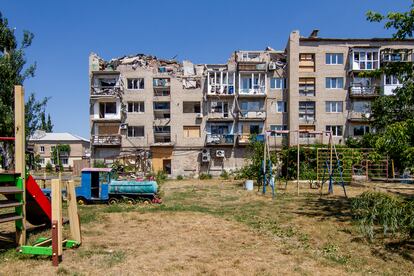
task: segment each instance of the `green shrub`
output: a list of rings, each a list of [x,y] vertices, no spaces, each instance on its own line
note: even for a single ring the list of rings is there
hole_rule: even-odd
[[[199,175],[199,179],[202,180],[212,179],[212,175],[207,173],[202,173]]]
[[[178,180],[182,180],[185,178],[181,175],[179,175],[175,178]]]
[[[220,175],[221,178],[225,180],[229,179],[229,173],[225,170],[224,169]]]
[[[95,160],[93,164],[93,167],[96,168],[105,168],[107,167],[105,163],[103,162],[105,161]]]
[[[390,232],[394,234],[399,232],[401,234],[407,234],[411,235],[414,224],[414,220],[412,216],[414,213],[414,206],[413,202],[405,202],[398,197],[393,195],[380,192],[364,192],[363,194],[353,199],[351,204],[354,217],[360,224],[362,232],[367,235],[370,239],[374,238],[376,226],[379,226],[385,236]]]
[[[46,172],[50,172],[49,173],[53,171],[53,167],[51,163],[49,162],[48,161],[45,167]]]
[[[155,180],[156,180],[158,184],[163,184],[167,178],[167,176],[166,172],[162,171],[158,171],[155,175]]]

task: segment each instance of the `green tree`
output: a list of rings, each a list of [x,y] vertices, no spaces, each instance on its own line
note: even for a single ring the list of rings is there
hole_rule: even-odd
[[[22,85],[27,78],[34,76],[36,64],[26,65],[25,50],[31,45],[34,35],[28,31],[23,31],[23,36],[19,44],[13,29],[9,27],[7,19],[0,13],[0,132],[2,136],[14,136],[14,85]],[[26,134],[27,136],[32,134],[36,128],[40,127],[40,117],[43,112],[48,99],[37,101],[32,93],[26,105]],[[12,163],[12,150],[9,143],[3,143],[1,146],[5,156],[6,166]]]

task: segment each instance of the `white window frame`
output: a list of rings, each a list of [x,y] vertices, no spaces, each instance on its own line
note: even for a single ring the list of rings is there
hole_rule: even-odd
[[[401,85],[401,84],[397,76],[393,75],[384,75],[384,85],[387,86],[396,86]],[[389,78],[391,82],[392,83],[387,83],[387,78]],[[396,82],[396,83],[393,82],[397,81]]]
[[[343,102],[341,101],[326,101],[325,104],[325,109],[326,113],[342,113],[343,111]],[[339,110],[341,111],[338,111]]]
[[[270,130],[277,131],[279,131],[288,130],[288,126],[286,125],[270,125]],[[287,137],[287,133],[272,133],[271,136],[276,137]]]
[[[145,83],[144,78],[127,78],[127,89],[130,90],[144,90],[145,88]],[[129,88],[129,81],[132,81],[132,88]],[[141,89],[140,84],[142,81],[142,87]],[[138,88],[133,88],[136,87]],[[134,84],[135,82],[135,86]]]
[[[278,78],[271,78],[270,81],[270,89],[273,90],[281,90],[286,89],[286,78],[282,78],[276,77]]]
[[[380,54],[378,49],[357,49],[352,52],[352,68],[358,70],[376,70],[380,68]],[[367,68],[369,63],[373,64],[372,65],[372,68]],[[358,64],[358,68],[354,68],[354,63]],[[355,59],[356,54],[358,54],[358,60]],[[368,54],[372,55],[370,59],[368,59]],[[377,55],[377,59],[373,59],[375,54]],[[361,68],[361,64],[364,64],[364,68]],[[376,68],[375,66],[375,62],[377,66]]]
[[[39,145],[39,151],[40,153],[44,153],[45,151],[45,146],[41,145],[40,147]]]
[[[67,158],[61,158],[61,160],[60,160],[62,165],[68,165],[69,163],[69,159]],[[64,162],[65,159],[66,162]]]
[[[343,65],[344,61],[344,57],[343,53],[326,53],[325,58],[325,64],[328,65]],[[342,61],[340,64],[339,61],[339,56],[342,56]]]
[[[325,88],[328,89],[343,89],[344,87],[344,78],[342,77],[326,77],[325,80]],[[337,80],[341,80],[342,86],[338,87],[339,81]],[[333,84],[335,84],[335,87],[333,87]],[[328,84],[328,80],[329,82],[329,87]]]
[[[342,137],[343,135],[343,129],[344,129],[342,125],[327,125],[326,127],[326,131],[327,131],[331,132],[333,137]],[[338,131],[340,128],[340,135],[338,135]]]

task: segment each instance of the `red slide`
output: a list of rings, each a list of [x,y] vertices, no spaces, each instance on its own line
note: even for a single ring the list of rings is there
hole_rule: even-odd
[[[29,175],[26,180],[26,220],[30,223],[34,225],[51,224],[51,204],[49,200],[43,193],[39,186],[31,175]]]

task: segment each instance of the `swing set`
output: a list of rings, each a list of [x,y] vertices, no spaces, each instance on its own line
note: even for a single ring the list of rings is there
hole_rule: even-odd
[[[322,196],[323,187],[325,182],[328,182],[328,194],[333,194],[333,185],[336,183],[342,186],[346,198],[347,196],[344,179],[343,178],[343,169],[342,162],[337,152],[336,147],[333,141],[333,136],[331,131],[293,130],[295,131],[285,130],[269,130],[265,132],[264,147],[264,152],[261,167],[261,173],[258,181],[262,186],[262,193],[265,194],[267,185],[269,185],[272,191],[272,198],[274,198],[276,194],[276,189],[275,184],[277,181],[281,182],[280,174],[282,166],[278,160],[276,164],[272,163],[270,151],[269,140],[270,137],[274,137],[278,134],[285,135],[292,133],[296,133],[297,161],[297,174],[296,176],[297,196],[300,192],[299,179],[300,181],[300,147],[301,145],[300,134],[311,136],[322,135],[322,143],[324,135],[328,137],[328,144],[329,154],[327,159],[325,160],[323,176],[319,185],[321,194]],[[287,187],[287,177],[285,183],[285,190]],[[335,153],[336,165],[333,161]]]

